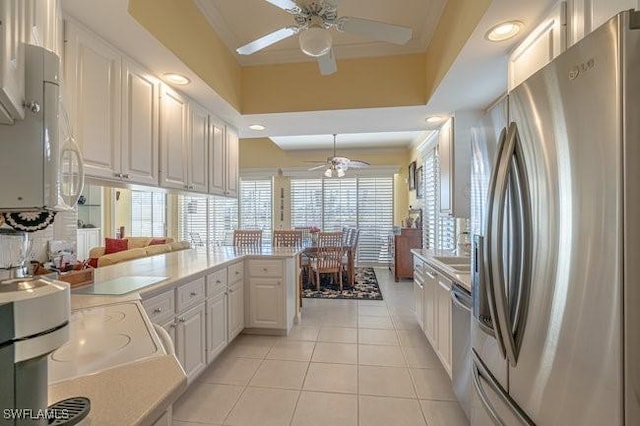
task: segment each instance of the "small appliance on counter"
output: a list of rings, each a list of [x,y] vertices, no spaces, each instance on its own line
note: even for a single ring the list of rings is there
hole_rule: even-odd
[[[24,277],[26,272],[24,264],[29,256],[31,245],[26,232],[2,228],[0,231],[0,280],[20,277]]]

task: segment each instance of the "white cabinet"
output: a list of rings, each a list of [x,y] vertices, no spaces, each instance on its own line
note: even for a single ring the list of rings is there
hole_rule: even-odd
[[[171,319],[159,325],[169,334],[175,350],[176,346],[176,325],[175,318],[172,317]],[[176,359],[177,357],[179,362],[180,360],[176,352]]]
[[[568,45],[572,45],[597,28],[621,11],[632,9],[640,10],[640,0],[567,0],[567,24],[569,29],[568,34]]]
[[[82,150],[85,166],[85,172],[88,176],[113,180],[119,177],[121,156],[120,131],[121,127],[121,54],[94,35],[75,24],[67,21],[65,28],[65,81],[67,93],[66,102],[77,142]]]
[[[276,278],[259,278],[251,277],[249,281],[249,286],[250,290],[249,299],[250,308],[249,313],[249,322],[248,327],[255,328],[263,328],[278,329],[283,328],[284,322],[284,317],[283,308],[285,296],[283,292],[283,286],[282,279]]]
[[[206,365],[205,306],[203,302],[190,310],[176,317],[176,335],[175,340],[177,357],[185,371],[189,382],[190,382],[203,370]]]
[[[237,197],[239,185],[239,139],[237,131],[228,126],[227,125],[225,134],[226,146],[225,159],[226,163],[225,167],[226,175],[225,173],[226,183],[225,181],[226,190],[225,195],[232,197]]]
[[[455,111],[455,115],[444,123],[439,130],[437,151],[439,168],[439,197],[439,214],[459,218],[470,218],[470,191],[471,183],[470,179],[471,161],[471,129],[482,116],[481,111],[472,110]]]
[[[189,137],[188,180],[187,184],[189,190],[200,192],[208,192],[208,154],[210,133],[209,130],[209,116],[208,111],[196,104],[191,102],[189,105]]]
[[[14,119],[24,119],[25,83],[24,49],[22,44],[30,40],[30,31],[32,24],[30,10],[33,6],[35,0],[3,0],[0,5],[0,124],[12,124]]]
[[[163,84],[161,89],[160,140],[161,155],[160,178],[160,185],[167,188],[182,189],[187,189],[188,171],[188,103],[187,99]]]
[[[98,228],[81,228],[77,230],[77,258],[80,260],[89,259],[89,252],[92,248],[101,246],[100,229]]]
[[[122,66],[122,124],[121,147],[121,165],[120,169],[123,180],[139,184],[158,185],[159,117],[159,95],[160,85],[158,80],[142,67],[129,60],[124,60]]]
[[[510,56],[508,66],[508,89],[511,90],[524,81],[534,73],[540,69],[565,50],[567,44],[566,9],[566,2],[560,1],[555,5],[547,16],[513,52]]]
[[[61,4],[61,0],[31,0],[34,6],[33,13],[33,19],[31,31],[31,44],[42,46],[60,55],[62,51],[62,27]]]
[[[227,290],[211,298],[206,301],[206,327],[207,333],[206,337],[207,349],[207,363],[211,363],[226,346],[228,342],[227,317]]]
[[[209,193],[214,194],[232,197],[236,197],[238,193],[238,171],[239,141],[237,132],[233,129],[214,117],[210,115],[210,133],[209,156]]]
[[[436,327],[437,321],[437,313],[436,309],[437,305],[436,297],[437,273],[426,264],[424,268],[423,304],[423,321],[425,334],[435,349],[437,346],[437,331]]]
[[[414,284],[415,316],[422,330],[424,331],[424,284],[423,261],[418,258],[414,256],[414,271],[413,269]]]
[[[450,294],[452,282],[440,274],[437,280],[438,284],[436,288],[437,308],[437,350],[442,363],[451,376],[452,350],[451,329],[452,323],[451,317],[452,311]]]
[[[244,328],[244,283],[241,281],[230,286],[228,298],[228,342],[232,341]]]

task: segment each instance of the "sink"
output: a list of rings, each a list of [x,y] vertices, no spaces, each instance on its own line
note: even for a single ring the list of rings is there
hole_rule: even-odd
[[[454,256],[434,256],[433,259],[448,266],[453,265],[467,265],[467,270],[470,263],[470,257]]]

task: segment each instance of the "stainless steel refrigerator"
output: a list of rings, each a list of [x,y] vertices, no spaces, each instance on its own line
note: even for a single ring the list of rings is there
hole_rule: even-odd
[[[472,352],[474,392],[471,411],[471,425],[499,424],[572,425],[640,425],[640,12],[624,12],[603,25],[525,81],[494,106],[473,131],[472,200],[471,224],[474,241],[472,264],[473,283]]]

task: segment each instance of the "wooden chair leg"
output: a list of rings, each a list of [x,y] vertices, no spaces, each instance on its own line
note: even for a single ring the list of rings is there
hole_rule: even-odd
[[[320,276],[319,271],[320,270],[316,269],[315,274],[316,282],[316,286],[318,292],[320,289]]]
[[[342,270],[341,266],[338,272],[338,277],[340,290],[342,293],[343,289],[342,271]]]

